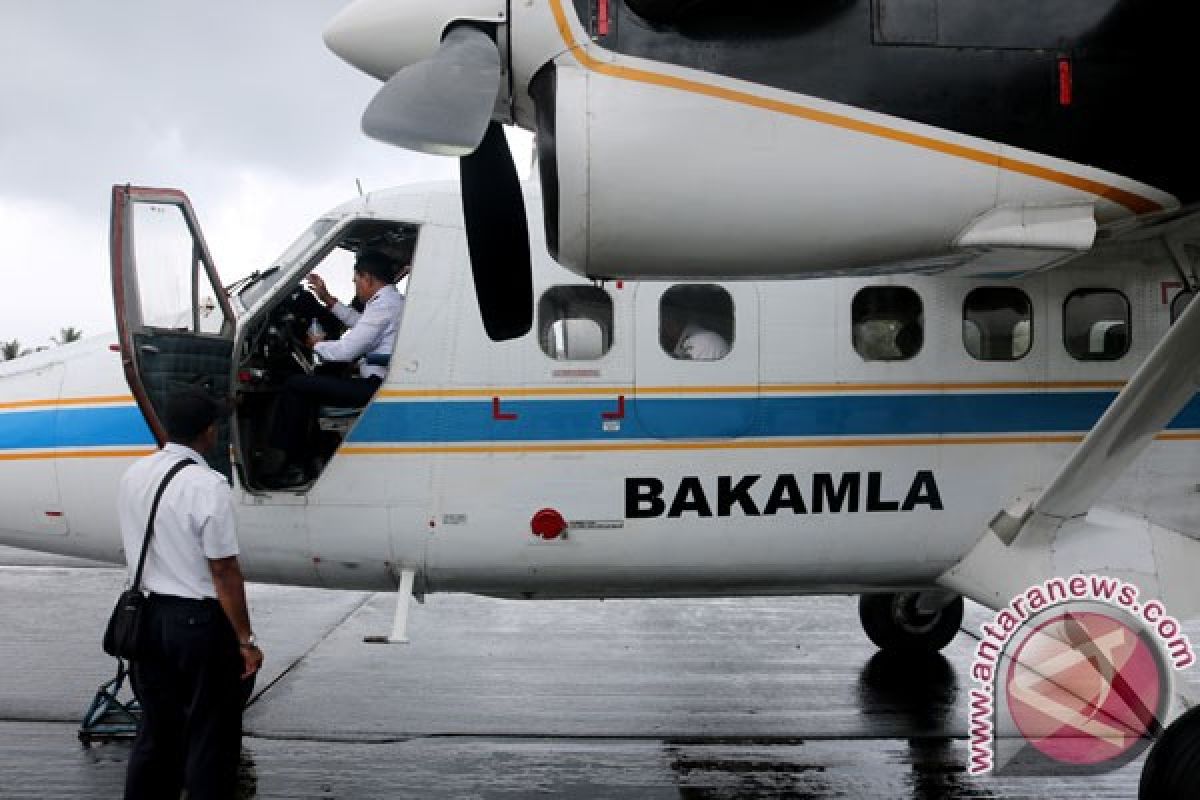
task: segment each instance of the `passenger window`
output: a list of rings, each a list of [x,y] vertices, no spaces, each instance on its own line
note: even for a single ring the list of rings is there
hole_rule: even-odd
[[[731,296],[724,288],[714,285],[676,285],[664,292],[660,300],[660,344],[665,353],[678,360],[715,361],[725,358],[733,347],[735,332],[734,305]]]
[[[592,286],[556,286],[547,290],[539,301],[538,320],[539,341],[544,352],[552,359],[574,361],[601,359],[612,346],[613,314],[612,298],[605,290]]]
[[[1028,296],[1019,289],[1007,287],[985,287],[973,290],[968,294],[964,303],[963,340],[967,351],[974,359],[988,361],[1008,361],[1020,359],[1028,353],[1032,344],[1032,307]]]
[[[1130,304],[1120,291],[1099,289],[1084,289],[1072,292],[1067,298],[1064,307],[1064,345],[1070,355],[1079,360],[1118,360],[1128,352],[1130,345]]]
[[[1184,289],[1176,294],[1171,303],[1171,323],[1174,324],[1187,308],[1195,295],[1195,291],[1188,289]]]
[[[852,339],[855,350],[865,361],[899,361],[911,359],[919,352],[923,344],[923,311],[919,294],[906,287],[867,287],[857,293],[852,302]]]

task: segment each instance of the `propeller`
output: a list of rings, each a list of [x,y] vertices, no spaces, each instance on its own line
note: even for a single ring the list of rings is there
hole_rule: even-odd
[[[497,121],[489,123],[479,148],[460,160],[461,194],[470,256],[477,297],[485,329],[492,340],[502,341],[523,336],[531,329],[533,316],[533,292],[527,219],[516,167],[502,127]]]
[[[501,58],[498,47],[487,32],[467,23],[453,26],[432,55],[397,71],[369,103],[361,123],[365,134],[389,144],[426,153],[460,157],[461,195],[476,293],[485,329],[492,340],[502,341],[523,336],[531,329],[533,313],[532,274],[525,207],[516,168],[501,125],[491,119],[501,87]]]
[[[459,25],[450,30],[432,56],[395,72],[370,102],[362,118],[362,129],[368,136],[392,145],[436,155],[464,156],[476,150],[485,134],[500,89],[501,61],[497,45],[486,32],[468,25]]]

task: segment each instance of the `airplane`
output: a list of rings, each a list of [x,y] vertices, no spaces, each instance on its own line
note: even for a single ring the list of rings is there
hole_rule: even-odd
[[[449,2],[354,0],[326,28],[326,45],[349,63],[385,82],[363,115],[363,130],[373,138],[419,151],[460,157],[465,220],[480,309],[488,334],[497,340],[524,335],[532,324],[534,294],[528,290],[527,224],[509,156],[499,144],[499,124],[514,124],[536,133],[545,248],[565,268],[595,279],[736,278],[918,275],[1003,280],[1101,264],[1154,275],[1166,270],[1186,293],[1196,289],[1195,241],[1200,183],[1186,125],[1154,124],[1175,106],[1200,8],[1187,2],[1036,0],[823,0],[792,4],[711,0],[453,0]],[[976,550],[939,580],[993,608],[1048,574],[1066,547],[1095,547],[1116,529],[1083,520],[1118,480],[1128,480],[1150,443],[1192,401],[1198,357],[1185,323],[1160,340],[1052,480],[1037,485],[980,530]],[[1195,520],[1168,526],[1187,537],[1168,548],[1138,532],[1124,560],[1110,556],[1104,564],[1142,565],[1148,552],[1192,566]],[[1164,738],[1196,750],[1200,719],[1178,721]],[[1181,573],[1161,583],[1183,587],[1190,579]],[[1044,378],[1064,379],[1054,364]]]
[[[945,646],[960,629],[964,595],[996,609],[1040,576],[1102,569],[1135,582],[1182,620],[1200,610],[1195,478],[1200,430],[1195,368],[1161,368],[1193,361],[1200,306],[1152,241],[1104,248],[1056,269],[1018,277],[889,275],[778,281],[659,280],[595,282],[560,269],[535,231],[531,243],[536,319],[528,335],[496,343],[477,312],[459,190],[452,182],[372,192],[320,216],[275,262],[225,290],[186,194],[172,189],[114,186],[110,245],[117,332],[0,364],[0,544],[124,564],[113,498],[124,467],[163,441],[160,411],[170,386],[199,380],[237,399],[237,411],[212,462],[234,486],[243,568],[250,581],[398,593],[392,640],[404,640],[409,597],[452,591],[519,599],[859,594],[863,630],[881,648],[914,658]],[[320,409],[315,440],[328,460],[310,485],[270,490],[263,481],[263,441],[282,380],[315,367],[301,343],[315,304],[301,285],[306,275],[348,273],[354,253],[370,248],[412,259],[407,306],[385,382],[366,409]],[[685,320],[721,335],[729,348],[714,361],[679,358],[676,331]],[[1175,696],[1153,710],[1165,721],[1181,712]],[[537,186],[529,186],[527,212],[539,213]]]
[[[119,336],[3,366],[4,543],[120,561],[110,494],[123,465],[162,437],[155,408],[171,379],[203,377],[242,400],[223,463],[237,489],[247,572],[255,580],[349,588],[398,588],[397,639],[409,594],[456,590],[524,598],[861,592],[863,626],[878,645],[902,651],[935,649],[956,631],[964,595],[995,609],[1038,578],[1095,564],[1131,577],[1183,617],[1195,616],[1195,507],[1187,477],[1195,464],[1194,349],[1193,181],[1183,126],[1145,126],[1173,100],[1170,77],[1183,73],[1188,8],[1119,2],[1075,4],[1047,27],[1038,4],[963,30],[975,7],[894,0],[820,2],[795,10],[663,0],[411,3],[358,0],[329,27],[330,46],[387,82],[364,121],[383,140],[463,157],[462,202],[452,188],[367,197],[322,219],[276,263],[225,296],[186,197],[168,190],[116,189],[113,242]],[[412,301],[386,387],[363,413],[328,408],[320,417],[329,465],[305,491],[275,492],[262,486],[258,447],[281,376],[314,367],[294,336],[304,321],[300,279],[327,259],[368,247],[415,248]],[[732,344],[717,363],[675,360],[660,316],[683,298]],[[542,197],[520,191],[497,121],[537,130]],[[162,307],[153,297],[159,248],[184,271]],[[130,234],[157,230],[169,218],[187,230],[140,254]],[[470,258],[479,318],[455,269]],[[451,114],[409,114],[409,109],[459,99]],[[1164,736],[1196,742],[1186,714]],[[773,38],[804,57],[774,63]],[[724,277],[809,277],[763,285]],[[1150,49],[1139,36],[1149,21],[1162,33]],[[589,279],[566,280],[550,257]],[[548,222],[543,233],[528,230],[531,211]],[[963,130],[956,114],[979,107]],[[740,47],[724,48],[731,23]]]

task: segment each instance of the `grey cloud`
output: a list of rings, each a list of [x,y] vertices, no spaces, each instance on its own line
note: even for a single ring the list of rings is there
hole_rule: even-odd
[[[35,4],[5,2],[0,29],[0,48],[6,68],[0,71],[0,193],[71,200],[72,204],[91,205],[116,181],[163,183],[193,177],[201,183],[220,179],[220,172],[250,166],[319,179],[345,173],[379,185],[397,180],[418,157],[371,142],[358,131],[359,117],[379,83],[347,66],[326,50],[319,36],[324,25],[345,3],[340,0],[256,0],[252,2],[183,2],[179,0],[43,0]]]
[[[244,179],[249,175],[261,189],[261,221],[224,234],[264,249],[281,249],[313,216],[349,198],[359,177],[368,189],[455,175],[454,162],[393,149],[367,139],[358,128],[361,112],[380,84],[332,56],[320,38],[323,27],[348,0],[0,0],[0,207],[21,211],[21,222],[0,218],[2,271],[11,289],[0,303],[0,337],[40,342],[64,324],[81,325],[91,334],[108,319],[106,238],[110,185],[123,182],[184,188],[207,227],[244,203]],[[30,265],[59,274],[58,302],[50,319],[45,308],[29,308],[23,300],[41,291]],[[240,265],[247,259],[216,242],[218,264]],[[338,187],[336,196],[312,191],[314,187]]]

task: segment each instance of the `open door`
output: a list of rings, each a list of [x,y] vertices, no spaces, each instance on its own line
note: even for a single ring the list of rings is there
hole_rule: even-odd
[[[116,322],[126,379],[139,407],[161,446],[167,439],[162,417],[168,392],[183,384],[200,383],[222,397],[229,394],[235,317],[212,260],[188,198],[179,190],[125,186],[113,187],[110,236],[112,280]],[[206,457],[212,467],[231,477],[228,425],[222,425],[219,446]]]

